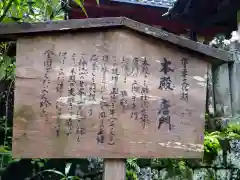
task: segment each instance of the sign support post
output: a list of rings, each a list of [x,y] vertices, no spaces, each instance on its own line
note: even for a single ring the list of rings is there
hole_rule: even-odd
[[[125,180],[126,178],[126,163],[125,159],[104,159],[104,169],[103,180]]]

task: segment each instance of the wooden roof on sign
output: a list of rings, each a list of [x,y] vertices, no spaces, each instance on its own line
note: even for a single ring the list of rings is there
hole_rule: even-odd
[[[186,49],[188,49],[199,53],[205,55],[212,57],[211,63],[222,63],[234,61],[232,59],[232,53],[227,52],[219,49],[210,47],[201,43],[198,43],[183,37],[181,37],[154,27],[123,17],[112,17],[110,18],[93,18],[72,20],[58,21],[45,22],[33,23],[18,23],[4,24],[0,24],[0,40],[6,41],[7,40],[15,40],[19,38],[19,37],[39,34],[42,33],[65,32],[74,31],[79,31],[88,29],[99,28],[111,28],[122,27],[134,30],[143,34],[151,36]]]

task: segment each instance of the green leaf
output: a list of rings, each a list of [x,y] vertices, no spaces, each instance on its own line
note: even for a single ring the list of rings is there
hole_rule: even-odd
[[[27,1],[27,4],[29,5],[33,5],[37,2],[33,1],[29,1],[31,0]]]
[[[80,1],[82,0],[74,0],[81,8],[85,15],[88,17],[87,13],[84,7],[82,2]]]
[[[49,160],[50,159],[43,159],[44,163],[47,163]]]
[[[127,178],[127,180],[137,180],[138,178],[136,174],[137,173],[132,170],[127,170],[126,174]]]
[[[22,19],[19,17],[10,17],[15,21],[20,21]]]
[[[55,170],[53,170],[49,169],[51,170],[46,170],[39,172],[41,173],[45,172],[49,172],[60,175],[61,176],[66,177],[62,172]]]
[[[29,12],[30,14],[34,14],[33,6],[35,3],[36,2],[28,1],[28,6]]]
[[[2,23],[11,23],[15,21],[13,19],[9,17],[5,17],[2,21]]]
[[[100,4],[99,0],[96,0],[98,7]]]
[[[53,9],[51,5],[49,4],[47,4],[46,8],[48,16],[51,16],[53,13]]]
[[[15,5],[18,6],[20,5],[21,1],[22,0],[14,0]]]
[[[81,180],[79,177],[75,176],[68,176],[68,178],[66,179],[71,180]]]
[[[69,172],[70,168],[72,164],[71,163],[67,163],[66,167],[65,168],[65,175],[67,176]]]
[[[43,162],[39,162],[37,163],[40,168],[44,167],[44,163]]]
[[[236,133],[232,132],[231,132],[228,134],[228,138],[233,139],[240,139],[240,135]]]
[[[12,159],[12,162],[18,162],[22,159]]]

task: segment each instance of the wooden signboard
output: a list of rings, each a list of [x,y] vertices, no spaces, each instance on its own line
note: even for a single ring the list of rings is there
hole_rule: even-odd
[[[92,156],[106,158],[144,157],[173,158],[181,157],[190,158],[198,158],[203,156],[204,117],[206,97],[206,87],[199,79],[204,79],[207,73],[207,63],[194,54],[181,50],[173,45],[167,44],[163,41],[155,40],[138,34],[129,30],[116,29],[107,31],[55,34],[19,38],[17,42],[17,59],[13,140],[13,157],[36,158],[54,158],[87,157]]]

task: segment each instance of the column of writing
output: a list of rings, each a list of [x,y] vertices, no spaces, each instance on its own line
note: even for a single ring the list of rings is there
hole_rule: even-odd
[[[115,124],[117,120],[116,107],[117,97],[118,93],[118,89],[117,85],[119,74],[117,65],[116,61],[116,57],[113,57],[113,61],[112,73],[112,77],[113,85],[112,89],[110,93],[110,110],[109,108],[110,114],[109,122],[110,128],[109,140],[108,144],[111,145],[115,144],[116,137],[115,130]]]
[[[91,101],[96,101],[96,84],[95,80],[96,76],[96,70],[98,58],[97,55],[93,54],[95,55],[92,55],[90,61],[92,64],[92,83],[89,87],[89,96],[88,100]]]
[[[121,65],[123,76],[124,74],[124,84],[126,84],[127,78],[127,77],[129,74],[129,58],[128,58],[124,56],[122,59]],[[128,94],[126,90],[124,89],[120,91],[121,96],[120,99],[120,105],[122,108],[123,113],[128,107],[128,102],[127,98]]]
[[[144,127],[145,129],[146,123],[149,123],[148,112],[148,104],[149,106],[148,96],[149,90],[147,82],[147,78],[149,74],[149,63],[147,62],[147,58],[145,57],[143,57],[142,68],[142,72],[144,75],[144,81],[143,86],[141,90],[141,116],[140,118],[143,129]]]
[[[86,90],[85,92],[86,86],[85,81],[85,77],[88,73],[88,63],[86,59],[85,58],[85,54],[81,54],[81,57],[79,58],[78,65],[79,84],[78,94],[79,98],[77,105],[77,122],[76,131],[77,141],[80,142],[80,136],[84,135],[86,133],[86,129],[84,125],[83,126],[83,122],[85,119],[84,115],[82,113],[82,109],[85,104]]]
[[[68,107],[69,117],[67,123],[68,128],[67,135],[70,136],[68,135],[72,134],[73,126],[73,105],[75,98],[75,94],[76,94],[75,90],[76,84],[76,74],[74,66],[73,68],[71,68],[70,74],[68,82],[68,104],[69,102]],[[73,60],[74,62],[74,57]]]
[[[137,101],[136,94],[139,90],[139,85],[137,81],[138,80],[133,80],[132,87],[132,106],[131,119],[138,120],[138,111],[136,109],[137,106],[136,106]],[[139,58],[135,57],[133,60],[133,65],[131,74],[135,77],[137,77],[139,73]]]
[[[51,50],[47,50],[44,54],[45,59],[44,62],[44,67],[45,71],[44,78],[42,84],[43,84],[43,88],[40,95],[40,108],[42,111],[42,116],[44,117],[45,121],[48,121],[48,114],[46,109],[48,109],[51,105],[51,103],[48,98],[48,89],[50,82],[49,73],[52,68],[52,59],[54,55],[54,54]]]
[[[189,83],[187,81],[187,77],[188,73],[187,69],[188,59],[184,58],[183,57],[181,61],[183,66],[181,77],[182,75],[182,82],[181,86],[182,86],[181,90],[182,90],[181,94],[181,98],[180,99],[188,102],[188,95]]]
[[[60,72],[58,73],[57,82],[56,92],[59,94],[59,98],[60,100],[63,96],[64,86],[64,76],[65,76],[64,74],[63,67],[66,56],[64,54],[60,53],[59,55],[60,61]],[[61,122],[59,121],[61,121],[60,117],[61,119],[62,110],[63,106],[60,101],[58,101],[56,102],[57,118],[56,135],[59,136],[60,136],[60,128],[61,128],[60,126]]]
[[[108,71],[107,67],[108,59],[108,55],[106,55],[102,57],[102,64],[103,64],[101,68],[101,75],[102,73],[101,82],[101,92],[100,109],[101,109],[99,113],[100,125],[99,130],[97,134],[97,138],[96,139],[98,144],[103,144],[105,141],[105,131],[104,122],[106,118],[106,113],[105,109],[106,105],[106,101],[104,96],[103,94],[106,90],[106,74]]]
[[[172,63],[165,58],[164,57],[164,61],[165,62],[161,63],[161,67],[160,72],[163,72],[164,74],[164,76],[160,78],[160,83],[158,89],[164,90],[168,90],[173,91],[172,82],[172,81],[169,75],[167,74],[170,72],[174,72],[174,69],[169,66],[172,64]],[[170,101],[167,99],[165,98],[164,97],[160,103],[160,106],[158,112],[158,129],[160,129],[163,123],[167,123],[169,126],[169,130],[173,129],[172,128],[170,112],[169,107],[170,109]]]
[[[187,78],[188,72],[187,67],[188,63],[188,59],[183,57],[181,60],[181,62],[183,66],[181,74],[182,79],[181,88],[181,95],[180,99],[186,102],[188,102],[189,98],[188,92],[189,90],[189,84]],[[191,109],[187,108],[186,108],[184,112],[181,113],[181,116],[186,116],[184,115],[191,116],[192,114],[192,113]]]

